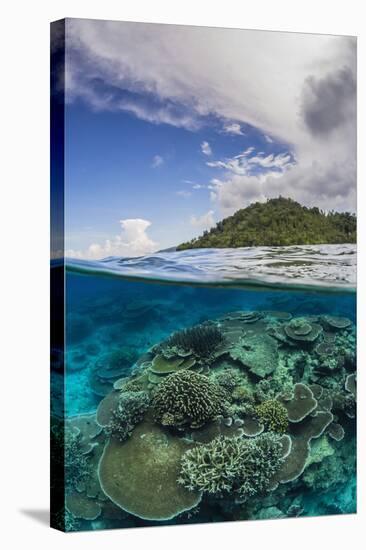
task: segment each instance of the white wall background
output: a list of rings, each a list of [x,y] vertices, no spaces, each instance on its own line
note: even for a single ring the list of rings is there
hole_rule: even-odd
[[[61,0],[24,2],[13,0],[2,5],[1,12],[1,128],[2,132],[0,193],[1,253],[1,360],[0,395],[1,417],[0,538],[3,548],[87,548],[91,550],[104,546],[110,550],[123,548],[172,549],[204,548],[208,550],[232,547],[300,550],[309,548],[356,549],[363,545],[362,531],[366,521],[364,489],[366,476],[364,383],[366,310],[365,305],[366,284],[364,211],[366,207],[364,146],[365,99],[365,36],[362,2],[355,0],[283,0],[239,1],[189,0],[170,2],[162,0],[95,1]],[[48,318],[49,288],[48,283],[49,211],[49,22],[66,16],[293,31],[359,35],[359,207],[359,352],[359,515],[353,516],[193,526],[64,534],[51,530],[46,526],[48,502],[48,339],[49,329]]]

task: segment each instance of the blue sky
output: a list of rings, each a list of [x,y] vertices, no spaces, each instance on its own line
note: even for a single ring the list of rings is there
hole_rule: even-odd
[[[220,121],[210,118],[204,121],[202,128],[191,130],[163,123],[157,124],[142,120],[130,113],[94,111],[80,101],[66,107],[66,181],[68,244],[71,249],[88,248],[91,239],[96,241],[106,239],[119,232],[119,219],[136,218],[148,219],[151,223],[150,237],[162,247],[171,246],[195,236],[208,226],[201,217],[212,211],[212,219],[218,221],[219,217],[210,206],[211,180],[221,175],[225,168],[207,164],[232,158],[253,147],[248,158],[254,158],[258,152],[263,158],[288,152],[286,145],[271,141],[262,133],[248,125],[240,129],[241,134],[228,133]],[[256,164],[254,170],[257,174],[267,171]],[[235,125],[233,130],[240,131]]]
[[[326,208],[354,209],[355,148],[352,144],[354,119],[353,44],[341,37],[308,36],[272,33],[81,20],[67,20],[65,173],[66,191],[66,247],[68,256],[95,259],[111,255],[140,255],[178,244],[202,233],[217,221],[254,201],[281,195]],[[297,53],[296,62],[288,61],[288,45]],[[267,87],[263,85],[263,77],[268,77]]]

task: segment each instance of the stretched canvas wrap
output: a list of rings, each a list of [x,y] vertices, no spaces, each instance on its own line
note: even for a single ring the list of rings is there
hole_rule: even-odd
[[[356,513],[356,39],[352,37],[76,19],[66,19],[51,24],[51,181],[52,235],[51,289],[51,525],[59,530],[73,531]]]

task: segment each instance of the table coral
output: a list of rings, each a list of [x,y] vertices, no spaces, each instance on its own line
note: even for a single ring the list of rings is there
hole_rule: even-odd
[[[315,341],[323,331],[321,325],[311,322],[306,318],[295,318],[285,325],[284,329],[287,337],[300,343],[311,343]]]
[[[265,333],[252,334],[254,335],[247,334],[240,338],[239,342],[229,350],[230,357],[234,360],[239,362],[246,367],[253,373],[259,377],[262,378],[270,374],[276,369],[278,362],[278,354],[277,345],[274,339]]]
[[[141,518],[151,520],[169,520],[184,511],[194,508],[201,500],[201,493],[197,491],[190,491],[177,484],[181,458],[184,453],[191,445],[183,439],[170,435],[168,431],[145,420],[135,428],[131,437],[123,443],[113,439],[107,443],[99,466],[99,478],[103,491],[115,504],[124,510]]]

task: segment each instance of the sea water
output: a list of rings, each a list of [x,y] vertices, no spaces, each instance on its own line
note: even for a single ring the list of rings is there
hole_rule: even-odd
[[[54,364],[53,381],[53,414],[59,414],[57,396],[61,383],[65,389],[65,414],[67,419],[74,419],[83,415],[94,415],[102,399],[111,392],[117,379],[130,377],[148,351],[176,332],[230,316],[231,312],[258,312],[259,317],[275,324],[278,317],[308,319],[317,324],[328,316],[349,319],[353,331],[356,321],[355,266],[356,251],[353,245],[216,250],[198,250],[179,252],[164,252],[141,258],[112,258],[91,262],[71,260],[67,261],[65,289],[66,339],[64,374]],[[219,521],[241,519],[257,519],[298,515],[307,516],[356,512],[355,420],[341,415],[337,412],[334,419],[344,426],[345,435],[341,441],[323,437],[323,447],[317,447],[302,477],[307,473],[306,483],[300,478],[270,493],[256,497],[255,501],[242,503],[222,497],[204,498],[197,508],[168,520],[147,520],[118,506],[103,512],[103,502],[109,499],[104,495],[100,499],[102,512],[87,520],[66,510],[70,530]],[[331,367],[322,374],[328,387],[332,386],[332,372]],[[118,364],[109,371],[106,362],[118,356]],[[352,373],[353,366],[340,367],[345,376]],[[293,382],[302,382],[304,373],[299,372]],[[252,384],[262,380],[249,372]],[[299,353],[310,353],[309,348],[300,346]],[[90,499],[100,498],[91,493]],[[335,369],[334,376],[341,376]]]

